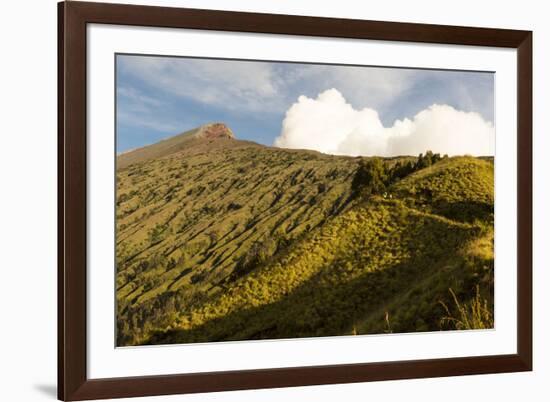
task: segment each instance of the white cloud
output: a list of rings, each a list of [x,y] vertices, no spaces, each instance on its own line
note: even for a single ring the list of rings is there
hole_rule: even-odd
[[[124,98],[135,105],[139,105],[142,109],[146,109],[147,106],[158,107],[162,105],[161,101],[157,99],[142,93],[135,88],[123,86],[117,88],[117,95]]]
[[[278,100],[273,69],[271,63],[241,62],[221,60],[149,57],[139,57],[129,56],[121,59],[119,63],[122,72],[137,78],[149,86],[180,97],[193,99],[204,104],[225,108],[229,110],[243,108],[250,110],[258,110],[263,107],[262,102],[272,103]]]
[[[174,122],[170,122],[168,121],[164,122],[154,118],[147,115],[142,115],[138,113],[133,112],[117,111],[117,121],[121,124],[127,126],[140,128],[144,128],[166,133],[176,133],[185,130],[183,130],[181,125]]]
[[[118,65],[124,77],[128,75],[152,88],[183,98],[188,98],[203,104],[229,110],[283,112],[296,95],[306,90],[316,91],[320,88],[336,87],[341,89],[351,101],[380,108],[416,84],[417,70],[367,67],[295,64],[208,59],[120,56]]]
[[[448,105],[433,105],[415,115],[413,119],[396,120],[391,127],[384,127],[376,111],[368,108],[356,110],[347,102],[339,91],[333,88],[320,93],[315,100],[302,95],[287,111],[280,136],[276,138],[275,145],[283,148],[311,149],[330,154],[377,156],[416,155],[427,150],[452,155],[494,155],[494,128],[492,123],[486,121],[477,113],[460,111]]]
[[[147,95],[135,88],[123,86],[117,87],[117,122],[123,125],[132,127],[145,128],[166,133],[177,132],[181,127],[177,122],[172,119],[163,118],[159,116],[159,111],[166,107],[165,103],[158,99]]]

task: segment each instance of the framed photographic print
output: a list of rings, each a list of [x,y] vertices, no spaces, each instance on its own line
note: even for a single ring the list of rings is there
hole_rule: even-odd
[[[59,399],[76,400],[521,371],[532,370],[532,259],[532,32],[523,31],[96,3],[59,2]]]

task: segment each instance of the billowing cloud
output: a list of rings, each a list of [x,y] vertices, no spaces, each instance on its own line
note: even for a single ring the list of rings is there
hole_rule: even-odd
[[[357,110],[347,102],[340,92],[333,88],[320,93],[315,99],[302,96],[287,110],[280,136],[276,138],[275,145],[282,148],[311,149],[330,154],[377,156],[417,155],[427,150],[452,155],[494,155],[495,130],[493,124],[484,120],[479,113],[460,111],[450,106],[435,104],[419,112],[411,119],[396,120],[391,127],[384,127],[376,110],[368,108]]]

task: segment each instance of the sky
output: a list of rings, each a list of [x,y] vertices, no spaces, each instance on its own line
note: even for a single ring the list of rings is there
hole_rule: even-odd
[[[390,156],[397,155],[414,155],[427,150],[450,154],[494,155],[494,73],[311,64],[129,55],[117,55],[116,73],[117,121],[117,153],[153,143],[210,122],[223,122],[231,128],[238,139],[249,140],[272,146],[313,149],[329,154]]]

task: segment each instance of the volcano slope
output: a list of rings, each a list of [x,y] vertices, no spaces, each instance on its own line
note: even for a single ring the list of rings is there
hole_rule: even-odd
[[[117,340],[118,346],[381,333],[431,331],[492,327],[493,298],[493,164],[491,158],[454,157],[448,158],[405,157],[376,159],[381,175],[381,186],[372,185],[374,178],[361,172],[366,162],[374,159],[327,155],[311,151],[273,148],[235,139],[228,128],[221,124],[206,126],[117,157],[117,256],[116,260]]]

